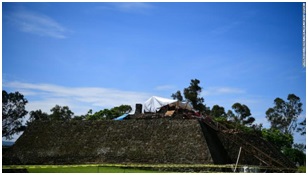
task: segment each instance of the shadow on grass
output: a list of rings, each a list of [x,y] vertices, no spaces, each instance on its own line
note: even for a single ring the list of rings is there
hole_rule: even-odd
[[[70,168],[70,167],[68,168],[42,168],[28,169],[28,172],[31,173],[164,173],[161,171],[145,170],[141,169],[129,168],[111,167],[76,167]]]

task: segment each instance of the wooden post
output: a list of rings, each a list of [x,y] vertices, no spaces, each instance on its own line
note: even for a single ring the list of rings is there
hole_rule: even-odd
[[[238,164],[241,152],[242,147],[240,147],[239,152],[237,159],[236,166],[235,164],[234,172],[235,172]]]

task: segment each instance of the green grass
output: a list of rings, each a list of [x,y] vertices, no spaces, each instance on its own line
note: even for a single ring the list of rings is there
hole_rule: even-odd
[[[306,173],[306,166],[301,166],[299,167],[298,168],[298,173]]]
[[[128,168],[112,167],[70,167],[68,168],[33,168],[28,169],[29,173],[162,173],[159,171],[145,170],[132,168]]]

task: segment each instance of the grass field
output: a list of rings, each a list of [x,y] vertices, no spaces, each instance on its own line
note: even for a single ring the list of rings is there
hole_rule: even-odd
[[[306,173],[306,166],[301,166],[298,168],[298,172],[301,173]]]
[[[32,168],[28,169],[28,172],[31,173],[163,173],[160,171],[144,170],[140,169],[130,168],[110,167],[70,167],[68,168]]]
[[[174,166],[168,165],[170,166],[162,165],[151,165],[153,166],[145,165],[141,165],[135,166],[129,165],[125,166],[115,165],[114,166],[110,165],[99,165],[91,164],[89,165],[30,165],[26,166],[20,165],[13,165],[3,166],[1,170],[8,173],[11,172],[16,173],[20,172],[39,173],[153,173],[188,172],[216,172],[223,171],[222,165],[218,165],[214,166],[219,169],[213,169],[213,166],[209,167],[209,165],[201,167],[197,167],[196,165],[183,165],[179,166],[173,165]],[[302,166],[297,169],[297,172],[295,168],[294,172],[301,173],[306,173],[306,167]]]

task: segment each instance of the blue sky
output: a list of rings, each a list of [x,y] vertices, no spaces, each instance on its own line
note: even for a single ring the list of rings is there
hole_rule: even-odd
[[[306,70],[302,64],[302,3],[2,3],[2,88],[10,92],[19,91],[25,95],[29,102],[27,106],[28,111],[40,109],[49,113],[51,108],[57,104],[69,106],[76,115],[85,114],[90,108],[95,111],[123,104],[128,104],[134,107],[135,103],[142,103],[153,95],[170,98],[171,94],[188,86],[191,79],[199,79],[203,88],[202,95],[206,105],[211,107],[216,104],[224,107],[227,112],[236,101],[245,104],[250,108],[257,123],[263,123],[263,127],[270,127],[265,118],[265,111],[272,106],[276,96],[286,100],[288,94],[293,93],[300,97],[305,109],[298,121],[306,117]],[[305,137],[296,136],[296,142],[305,142]]]

